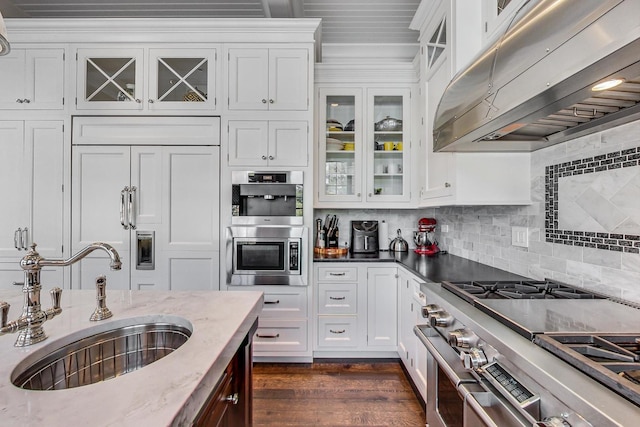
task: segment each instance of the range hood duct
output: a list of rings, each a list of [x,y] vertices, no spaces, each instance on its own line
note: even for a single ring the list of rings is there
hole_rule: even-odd
[[[477,55],[467,68],[458,73],[447,87],[439,103],[434,120],[434,151],[505,152],[529,152],[626,123],[640,118],[640,0],[529,0],[523,4],[505,30],[490,43],[488,49]],[[622,78],[623,83],[611,89],[595,92],[592,86],[612,78]]]

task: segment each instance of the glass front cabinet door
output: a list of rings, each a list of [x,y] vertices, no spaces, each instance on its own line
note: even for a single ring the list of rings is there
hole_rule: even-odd
[[[319,105],[318,126],[319,130],[318,175],[318,202],[363,202],[367,204],[405,202],[410,201],[409,158],[409,109],[410,89],[320,88],[318,92]]]
[[[362,89],[339,89],[319,88],[319,119],[318,124],[319,132],[318,181],[318,201],[327,201],[358,202],[363,200],[362,182],[363,160],[362,113]]]
[[[409,103],[410,95],[409,89],[404,90],[394,89],[369,89],[367,103],[367,127],[366,132],[367,158],[366,175],[367,189],[366,194],[367,200],[388,202],[395,201],[400,202],[409,201],[410,196],[409,163],[408,153],[410,149]]]
[[[148,49],[148,54],[146,49],[78,49],[78,87],[77,108],[82,109],[118,109],[123,110],[200,109],[215,110],[216,104],[215,90],[216,74],[216,49]]]

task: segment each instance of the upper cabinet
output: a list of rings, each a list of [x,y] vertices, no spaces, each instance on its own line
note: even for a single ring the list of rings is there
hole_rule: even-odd
[[[0,109],[32,110],[49,109],[63,109],[64,103],[64,82],[65,70],[64,66],[65,52],[62,48],[37,49],[33,48],[19,48],[13,47],[8,55],[4,56],[0,62]]]
[[[304,111],[309,110],[309,84],[310,50],[305,48],[256,48],[232,47],[227,50],[228,68],[228,109],[240,111],[281,111],[285,110]]]
[[[216,98],[217,48],[198,49],[84,48],[78,49],[77,109],[153,110],[203,110],[214,111],[217,105]]]
[[[317,176],[316,207],[349,207],[381,205],[389,207],[397,204],[405,207],[410,200],[410,157],[411,143],[410,105],[411,87],[382,88],[356,87],[319,87],[317,96],[318,130]]]
[[[421,51],[420,49],[421,111],[422,118],[418,127],[425,166],[420,168],[422,184],[420,191],[420,206],[515,204],[530,204],[530,155],[526,153],[468,153],[434,152],[433,122],[441,97],[454,75],[466,66],[482,48],[483,33],[488,24],[483,21],[483,7],[497,7],[496,2],[480,2],[468,0],[425,2],[420,6],[411,27],[420,30]]]

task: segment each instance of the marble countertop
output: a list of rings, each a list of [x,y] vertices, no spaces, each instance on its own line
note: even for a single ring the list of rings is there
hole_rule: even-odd
[[[404,252],[381,251],[376,254],[347,254],[343,256],[323,256],[316,254],[313,262],[396,262],[402,265],[428,282],[439,283],[443,281],[497,280],[527,280],[528,278],[477,262],[447,253],[443,253],[433,256],[418,255],[412,251]]]
[[[13,347],[17,334],[0,335],[0,425],[21,427],[83,425],[108,426],[188,426],[193,421],[262,309],[263,293],[254,291],[225,292],[205,291],[182,292],[146,291],[119,291],[107,289],[107,305],[113,313],[112,318],[98,322],[88,321],[97,303],[94,290],[65,290],[62,294],[62,313],[43,325],[49,339],[34,345],[22,348]],[[30,391],[17,388],[11,382],[12,371],[27,355],[46,354],[50,350],[85,335],[85,328],[94,328],[96,333],[131,323],[132,318],[146,322],[169,320],[177,316],[193,329],[191,337],[175,352],[139,370],[99,383],[71,389],[50,391]],[[0,301],[10,302],[9,321],[15,320],[22,312],[22,291],[18,290],[0,290]],[[49,289],[45,284],[41,297],[44,310],[50,307]]]

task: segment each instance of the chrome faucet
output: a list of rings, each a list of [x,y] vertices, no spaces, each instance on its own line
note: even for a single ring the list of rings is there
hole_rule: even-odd
[[[100,249],[106,251],[110,258],[110,266],[112,270],[121,270],[121,263],[119,255],[111,245],[99,242],[95,242],[84,248],[66,260],[60,259],[46,259],[40,256],[36,249],[36,243],[32,244],[29,251],[20,262],[21,267],[24,271],[25,277],[23,287],[24,301],[22,315],[14,321],[7,322],[9,304],[5,302],[0,302],[1,318],[0,335],[16,332],[19,332],[15,347],[22,347],[37,343],[46,339],[47,337],[42,327],[45,321],[49,320],[61,313],[60,302],[62,290],[58,287],[51,289],[52,301],[52,309],[42,310],[40,302],[40,293],[41,289],[40,278],[41,268],[47,266],[66,266],[76,263],[95,250]]]

